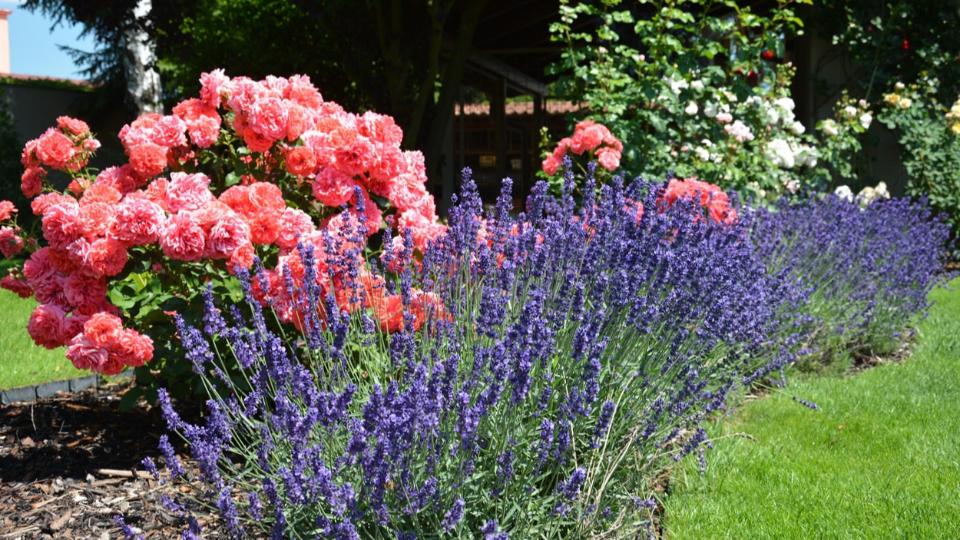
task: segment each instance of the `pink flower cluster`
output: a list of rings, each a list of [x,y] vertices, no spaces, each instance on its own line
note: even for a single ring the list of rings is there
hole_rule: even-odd
[[[260,294],[277,306],[281,319],[302,327],[305,317],[289,294],[288,283],[302,285],[305,274],[298,244],[313,247],[318,280],[325,291],[333,291],[342,309],[372,308],[384,328],[399,328],[388,307],[398,300],[383,292],[382,279],[362,269],[366,239],[388,221],[398,230],[408,230],[418,251],[446,232],[438,221],[434,201],[425,188],[426,176],[422,153],[401,150],[402,132],[391,117],[369,112],[357,116],[324,99],[306,77],[228,78],[219,70],[202,75],[200,96],[177,104],[169,115],[144,114],[123,128],[118,135],[130,162],[103,170],[95,177],[80,171],[99,145],[84,122],[66,117],[23,150],[23,190],[40,219],[45,246],[33,252],[21,270],[4,277],[0,285],[23,296],[34,295],[40,304],[31,317],[27,330],[37,344],[50,348],[68,345],[68,356],[76,366],[110,374],[152,359],[151,339],[123,326],[120,311],[107,300],[111,282],[122,274],[132,256],[187,262],[222,261],[229,271],[250,267],[257,253],[279,259]],[[227,152],[241,155],[240,184],[229,186],[198,171]],[[306,211],[288,205],[282,185],[295,189],[306,184],[316,201],[305,210],[316,210],[319,224]],[[74,176],[67,192],[42,191],[47,169],[58,169]],[[0,227],[0,252],[13,254],[23,248],[22,238]],[[353,279],[330,278],[354,263],[361,271]],[[0,217],[9,217],[16,209],[0,202]],[[366,291],[358,302],[355,281]],[[248,151],[237,152],[235,141],[241,141]],[[434,304],[428,298],[419,300],[425,306]],[[166,268],[154,259],[152,268]],[[373,199],[389,203],[383,209]]]
[[[57,118],[57,126],[47,129],[40,137],[27,142],[21,156],[21,162],[24,168],[24,172],[21,177],[21,189],[26,197],[30,198],[40,194],[48,170],[58,170],[73,174],[85,167],[91,155],[100,147],[100,143],[93,136],[86,122],[65,116]]]
[[[728,195],[718,186],[693,177],[688,179],[676,179],[670,180],[665,191],[660,200],[663,208],[669,207],[679,200],[688,200],[696,202],[705,210],[709,218],[718,223],[735,223],[738,218],[736,209],[731,206]]]
[[[614,136],[607,127],[588,119],[577,123],[572,136],[561,139],[551,155],[542,161],[542,171],[551,176],[555,175],[561,167],[564,156],[569,152],[578,156],[587,153],[591,154],[603,168],[609,171],[614,171],[619,167],[623,149],[623,143]]]
[[[0,254],[9,259],[20,253],[24,249],[25,242],[21,235],[21,230],[16,224],[12,223],[0,227]],[[9,222],[13,217],[17,210],[12,202],[4,200],[0,202],[0,223]],[[1,282],[0,286],[4,286]]]
[[[201,97],[187,100],[174,107],[172,116],[144,115],[122,129],[120,137],[135,173],[143,179],[162,174],[165,168],[183,166],[195,160],[197,151],[215,146],[224,123],[228,124],[250,151],[261,154],[266,171],[282,170],[309,184],[317,201],[328,207],[350,206],[356,210],[355,195],[358,187],[364,202],[362,219],[371,235],[381,228],[383,217],[371,194],[387,200],[396,213],[397,226],[411,229],[417,248],[422,249],[445,231],[437,220],[435,204],[425,187],[426,177],[423,157],[420,152],[400,150],[403,132],[391,117],[370,112],[359,115],[347,112],[335,103],[324,100],[305,75],[286,78],[269,77],[259,82],[245,77],[228,78],[221,69],[201,75]]]

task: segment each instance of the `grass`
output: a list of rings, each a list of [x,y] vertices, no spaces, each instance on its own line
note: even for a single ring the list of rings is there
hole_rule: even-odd
[[[12,388],[56,380],[68,379],[90,374],[88,372],[75,369],[65,356],[63,349],[48,350],[34,344],[26,330],[27,321],[36,303],[31,299],[22,299],[8,291],[0,290],[0,333],[0,389]]]
[[[708,468],[702,477],[692,460],[678,468],[664,505],[666,538],[960,538],[960,326],[960,279],[947,289],[933,291],[934,306],[929,317],[920,324],[919,335],[911,357],[903,363],[882,365],[852,376],[803,377],[771,395],[747,402],[731,417],[713,426],[715,450],[708,454]],[[813,411],[797,403],[793,397],[814,401],[821,409]]]

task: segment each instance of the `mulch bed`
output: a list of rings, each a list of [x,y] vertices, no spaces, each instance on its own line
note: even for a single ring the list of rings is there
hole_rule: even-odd
[[[119,399],[127,385],[96,389],[27,403],[0,406],[0,539],[97,539],[124,538],[113,517],[120,514],[146,538],[179,538],[182,524],[179,518],[164,509],[160,503],[161,494],[172,495],[173,486],[156,481],[142,470],[141,459],[147,456],[157,457],[157,442],[165,427],[157,410],[141,407],[126,412],[119,408]],[[198,516],[201,522],[209,521],[209,516]]]

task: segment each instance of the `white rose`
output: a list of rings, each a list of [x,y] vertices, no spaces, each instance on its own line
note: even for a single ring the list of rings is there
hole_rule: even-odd
[[[871,113],[865,112],[859,117],[859,121],[861,125],[864,129],[869,129],[873,119]]]
[[[718,109],[716,104],[712,102],[708,102],[704,107],[704,115],[708,117],[708,118],[712,118],[716,117],[718,113]]]
[[[710,161],[710,153],[707,149],[698,146],[694,150],[696,157],[702,161]]]
[[[695,101],[690,101],[685,108],[684,111],[686,114],[692,116],[697,114],[699,110],[698,106]]]
[[[786,189],[791,193],[795,193],[799,190],[800,186],[800,182],[796,179],[790,179],[785,185]]]
[[[765,146],[765,156],[776,166],[787,169],[791,169],[796,165],[795,154],[789,143],[785,140],[781,139],[773,139]]]
[[[788,97],[782,97],[777,99],[774,103],[779,107],[784,110],[793,111],[795,107],[795,101]]]
[[[822,123],[821,128],[827,135],[832,137],[838,135],[839,131],[837,125],[835,121],[831,119],[827,119]]]
[[[841,185],[835,189],[834,194],[838,197],[849,202],[853,202],[854,198],[852,191],[849,187],[845,185]]]
[[[727,124],[733,120],[733,118],[731,114],[727,112],[721,112],[716,115],[716,120],[722,124]]]
[[[798,135],[805,133],[805,126],[800,122],[795,120],[790,126],[790,130],[794,133]]]
[[[849,118],[855,118],[858,113],[858,111],[856,107],[849,105],[843,109],[844,114]]]
[[[697,91],[702,91],[704,88],[704,83],[700,80],[698,79],[691,82],[690,85],[691,88]]]
[[[880,181],[874,189],[878,196],[887,199],[891,196],[885,183],[886,182]]]

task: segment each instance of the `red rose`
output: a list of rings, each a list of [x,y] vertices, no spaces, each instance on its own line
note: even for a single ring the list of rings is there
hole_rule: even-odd
[[[761,56],[764,60],[769,61],[773,61],[776,57],[776,55],[773,50],[767,49],[763,51],[762,50]]]

